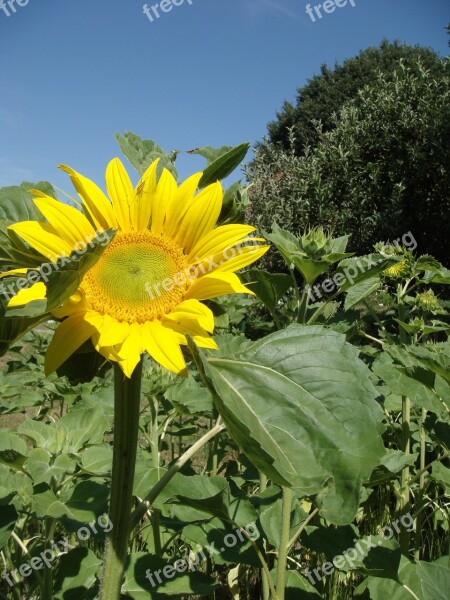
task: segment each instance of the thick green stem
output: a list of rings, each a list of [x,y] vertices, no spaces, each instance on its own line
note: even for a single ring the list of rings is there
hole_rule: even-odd
[[[53,596],[53,566],[48,567],[47,565],[44,569],[42,580],[42,600],[52,600]],[[50,549],[52,544],[54,531],[56,526],[56,520],[53,518],[47,517],[45,523],[45,535],[46,539],[45,546],[46,549]]]
[[[282,511],[282,525],[280,543],[278,551],[277,570],[277,580],[276,589],[278,600],[284,600],[285,596],[286,573],[289,548],[290,527],[291,515],[292,489],[283,486]]]
[[[119,600],[127,556],[130,529],[129,522],[132,506],[132,491],[136,460],[139,426],[141,381],[142,375],[142,358],[130,379],[126,378],[119,367],[115,365],[115,405],[113,459],[110,506],[109,515],[113,527],[107,538],[102,586],[100,600]]]

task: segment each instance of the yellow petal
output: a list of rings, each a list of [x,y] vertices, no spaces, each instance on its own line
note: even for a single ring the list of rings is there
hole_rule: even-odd
[[[24,268],[18,268],[16,269],[11,270],[1,273],[0,274],[0,278],[2,278],[8,276],[23,274],[26,274],[29,270],[33,270],[32,269]]]
[[[166,320],[164,321],[164,325],[178,334],[178,343],[187,344],[186,335],[190,335],[198,346],[204,348],[217,349],[218,347],[216,343],[200,325],[196,322],[189,319],[177,323]]]
[[[199,324],[205,331],[212,332],[214,329],[214,316],[211,310],[206,306],[197,300],[195,299],[190,299],[182,302],[178,305],[169,313],[164,318],[176,323],[182,323],[187,321],[191,322],[192,321]]]
[[[143,326],[137,323],[133,323],[128,328],[127,336],[121,345],[115,347],[120,358],[119,365],[126,376],[130,378],[134,370],[140,359],[141,355],[144,351],[143,333],[142,328]]]
[[[57,329],[47,350],[45,361],[45,373],[48,375],[57,369],[85,342],[96,332],[95,327],[85,321],[84,314],[76,314],[69,317],[62,322]]]
[[[143,326],[143,337],[146,349],[153,359],[164,367],[173,372],[183,376],[187,375],[186,365],[175,333],[168,328],[163,326],[159,321],[146,322]]]
[[[60,256],[70,256],[72,249],[71,244],[61,238],[56,230],[51,225],[35,221],[25,221],[13,224],[7,227],[17,234],[32,247],[40,253],[48,258],[52,261],[56,261]]]
[[[83,201],[87,211],[92,219],[95,229],[101,229],[106,230],[110,228],[118,229],[118,225],[116,217],[111,203],[99,187],[93,182],[66,165],[60,165],[59,168],[68,173],[75,188]]]
[[[106,185],[108,193],[112,201],[113,208],[119,226],[122,231],[131,231],[131,226],[130,205],[133,200],[133,187],[127,172],[121,161],[116,157],[108,163],[106,174]]]
[[[161,233],[163,229],[167,208],[171,203],[177,189],[177,184],[172,174],[165,168],[163,170],[152,199],[151,218],[151,231],[155,233]]]
[[[52,314],[59,319],[81,312],[85,313],[88,309],[87,302],[85,296],[79,292],[74,293],[62,306],[52,310]]]
[[[40,211],[61,237],[74,249],[83,249],[89,241],[93,239],[96,234],[95,230],[87,219],[80,211],[73,207],[65,204],[50,197],[45,197],[35,198],[34,202]]]
[[[234,273],[218,273],[214,272],[196,280],[186,294],[184,299],[196,298],[194,299],[203,300],[215,298],[224,295],[239,293],[253,294],[253,292],[245,287]]]
[[[132,221],[136,231],[142,231],[147,230],[150,221],[152,204],[152,197],[156,190],[156,171],[160,158],[152,162],[143,175],[137,185],[134,191],[134,206],[132,216]]]
[[[13,308],[23,306],[34,300],[42,300],[46,298],[46,288],[45,283],[39,282],[34,284],[30,287],[25,289],[20,290],[14,297],[9,300],[8,304],[8,308]]]
[[[86,318],[86,321],[90,323],[96,327],[97,332],[93,340],[95,348],[99,350],[104,347],[112,347],[118,344],[122,344],[129,332],[129,325],[126,323],[122,323],[113,318],[108,315],[101,315],[92,311]]]
[[[203,259],[216,255],[235,245],[241,241],[245,240],[249,233],[256,229],[250,225],[231,224],[218,227],[211,231],[199,240],[197,244],[192,249],[188,259],[190,263],[194,261],[199,262]]]
[[[182,220],[176,238],[176,240],[183,249],[189,254],[199,240],[213,229],[221,212],[223,195],[223,191],[220,182],[216,182],[203,190],[195,197],[194,201],[187,211]]]
[[[164,228],[164,232],[167,236],[172,237],[178,228],[180,222],[188,209],[194,201],[195,194],[198,188],[198,185],[203,173],[199,172],[189,177],[179,186],[167,207]]]
[[[213,272],[233,272],[241,269],[255,262],[265,254],[269,250],[270,246],[244,246],[239,248],[235,256],[223,262],[213,269]]]

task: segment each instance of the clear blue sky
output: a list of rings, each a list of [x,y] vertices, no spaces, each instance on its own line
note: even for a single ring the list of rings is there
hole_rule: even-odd
[[[253,144],[266,133],[266,126],[286,99],[294,101],[296,89],[320,69],[322,63],[335,64],[371,45],[378,45],[383,38],[432,47],[445,56],[448,52],[448,37],[444,28],[450,17],[450,0],[357,0],[313,23],[305,11],[306,0],[192,0],[192,6],[187,1],[152,22],[143,13],[143,0],[30,0],[8,16],[0,8],[0,186],[46,179],[72,193],[69,179],[55,167],[64,162],[103,185],[106,162],[120,153],[112,134],[129,130],[156,141],[167,150],[176,148],[184,150],[203,145],[233,145],[247,140]],[[201,165],[200,158],[187,156],[178,161],[180,175],[184,177]]]

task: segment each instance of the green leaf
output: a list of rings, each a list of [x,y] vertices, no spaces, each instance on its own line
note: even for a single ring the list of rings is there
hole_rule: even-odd
[[[42,215],[35,205],[32,200],[32,195],[28,191],[34,189],[39,190],[56,199],[55,192],[51,184],[46,181],[41,181],[37,183],[24,182],[18,186],[11,186],[0,188],[0,219],[11,222],[11,223],[32,220],[42,220]]]
[[[102,562],[92,551],[87,548],[81,547],[69,551],[68,553],[62,556],[58,564],[54,578],[54,587],[52,596],[57,600],[84,600],[88,591],[94,584],[96,580],[96,574]]]
[[[47,316],[39,316],[35,317],[29,318],[24,317],[14,318],[9,317],[7,318],[0,318],[0,357],[5,355],[9,348],[19,339],[38,324],[46,320]]]
[[[366,580],[370,594],[371,600],[384,600],[388,598],[391,600],[412,600],[414,593],[419,600],[447,600],[450,587],[450,571],[446,566],[434,563],[428,563],[421,561],[417,564],[411,563],[402,555],[398,572],[398,582],[391,579],[381,578],[371,576]]]
[[[112,464],[112,458],[113,454],[112,447],[108,444],[103,444],[89,447],[82,453],[81,466],[85,471],[95,475],[106,475],[111,472]]]
[[[209,185],[225,178],[232,173],[245,157],[249,149],[250,145],[249,143],[244,143],[229,150],[223,154],[213,162],[204,170],[203,175],[199,183],[199,187],[203,188]]]
[[[93,481],[83,481],[76,485],[70,499],[66,503],[58,500],[48,506],[47,514],[58,519],[63,519],[66,527],[75,530],[79,523],[88,523],[96,519],[101,515],[107,513],[107,505],[109,494],[109,489],[106,485],[102,485]]]
[[[165,393],[165,397],[176,407],[178,412],[185,414],[211,413],[213,410],[213,403],[211,395],[209,391],[192,377],[189,377],[181,382],[169,387]]]
[[[290,570],[286,572],[286,581],[285,600],[315,600],[322,597],[316,589],[297,571]]]
[[[167,598],[177,598],[184,595],[210,595],[216,587],[214,580],[209,576],[194,570],[188,572],[189,565],[184,556],[178,558],[185,563],[185,572],[178,572],[174,569],[166,568],[166,575],[164,574],[163,569],[174,564],[176,560],[175,556],[168,562],[147,553],[141,552],[130,555],[125,575],[125,581],[121,590],[135,600],[148,600],[149,596],[153,600],[163,600]],[[182,569],[181,562],[178,569]]]
[[[299,496],[315,495],[325,517],[336,525],[352,522],[357,510],[361,486],[385,452],[381,438],[382,411],[375,399],[377,393],[369,380],[370,372],[358,357],[356,349],[346,342],[344,335],[319,327],[291,326],[285,330],[270,335],[228,358],[208,357],[199,351],[191,341],[190,346],[201,373],[213,393],[216,406],[232,436],[254,464],[276,483],[292,486]]]
[[[446,494],[450,496],[450,469],[446,467],[439,462],[434,462],[432,466],[432,472],[431,476],[433,480],[437,481],[444,489]]]
[[[397,473],[401,470],[407,465],[410,465],[414,463],[417,457],[417,453],[406,454],[399,450],[388,450],[379,463],[382,465],[392,473]]]
[[[343,554],[346,549],[354,547],[354,539],[360,536],[358,530],[353,524],[339,527],[324,524],[319,526],[308,526],[301,536],[301,541],[304,546],[320,554],[324,554],[327,561],[332,561],[334,557]]]
[[[450,588],[450,569],[446,566],[439,564],[420,561],[417,566],[417,574],[421,580],[423,595],[423,600],[448,600],[448,596]]]
[[[7,450],[25,456],[27,453],[27,446],[25,441],[20,437],[12,431],[8,429],[0,429],[0,452]]]
[[[366,279],[348,288],[344,306],[347,311],[375,292],[379,288],[380,284],[380,280],[379,276],[374,276]]]
[[[162,168],[167,168],[174,176],[177,180],[177,172],[174,163],[175,153],[170,154],[166,152],[152,140],[143,140],[138,136],[131,132],[127,132],[122,136],[116,132],[115,137],[121,150],[132,166],[137,170],[140,175],[144,174],[146,170],[153,161],[159,158],[160,160],[157,172],[161,173]]]
[[[287,292],[293,285],[293,281],[290,275],[284,274],[272,274],[266,271],[255,269],[251,269],[240,276],[246,286],[254,292],[272,314],[275,312],[278,302]]]
[[[14,472],[6,466],[0,464],[0,500],[1,510],[3,510],[3,506],[8,503],[16,495],[28,495],[33,493],[33,490],[30,478],[20,471]]]
[[[260,561],[251,543],[236,526],[215,518],[208,521],[188,525],[183,528],[183,539],[187,541],[198,558],[200,564],[205,560],[201,553],[202,547],[205,555],[211,555],[216,564],[239,564],[260,567]],[[248,523],[243,526],[253,541],[257,543],[262,551],[262,536],[254,523]]]
[[[439,415],[443,412],[444,406],[438,395],[429,387],[411,375],[412,371],[407,371],[402,365],[394,364],[389,356],[385,353],[373,363],[373,371],[388,387],[391,393],[402,396],[408,396],[413,404]]]
[[[187,151],[188,154],[196,155],[200,155],[207,159],[207,164],[208,166],[225,154],[233,150],[234,146],[223,146],[219,148],[214,148],[210,146],[204,146]]]
[[[64,474],[75,471],[76,461],[64,453],[55,458],[46,450],[42,448],[35,448],[30,452],[29,457],[24,466],[25,471],[29,473],[33,480],[33,484],[37,485],[41,483],[50,483],[53,477],[58,482],[62,481]]]
[[[166,503],[176,503],[191,507],[217,517],[227,519],[229,516],[229,489],[227,481],[222,477],[205,477],[200,475],[188,476],[184,476],[177,478],[175,485],[171,485],[171,491],[173,495]]]

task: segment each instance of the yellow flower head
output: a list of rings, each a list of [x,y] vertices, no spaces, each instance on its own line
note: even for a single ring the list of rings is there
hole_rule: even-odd
[[[394,279],[398,279],[404,276],[408,271],[408,264],[405,258],[399,262],[392,265],[384,270],[383,273],[388,277]]]
[[[116,158],[109,163],[106,172],[106,186],[110,201],[95,183],[66,166],[60,167],[68,173],[83,203],[83,213],[42,193],[33,200],[47,222],[28,221],[14,224],[9,227],[37,251],[53,260],[86,246],[100,232],[115,229],[117,233],[95,264],[84,276],[76,293],[52,313],[61,320],[48,349],[46,359],[46,373],[52,373],[90,337],[98,352],[107,359],[118,363],[126,376],[130,377],[143,352],[147,352],[164,367],[178,374],[186,374],[186,367],[180,346],[187,343],[186,334],[191,335],[199,347],[217,348],[210,335],[214,327],[213,313],[200,301],[231,293],[251,293],[240,281],[234,272],[258,260],[269,247],[258,243],[262,240],[249,237],[254,227],[234,224],[215,227],[222,208],[223,190],[219,181],[196,193],[202,173],[196,173],[179,186],[170,172],[164,168],[158,180],[156,174],[158,161],[153,162],[134,189],[122,162]],[[9,306],[19,306],[46,297],[46,286],[39,281],[29,288],[22,290],[10,301]]]

